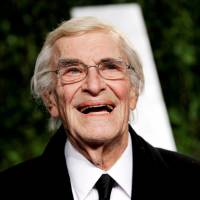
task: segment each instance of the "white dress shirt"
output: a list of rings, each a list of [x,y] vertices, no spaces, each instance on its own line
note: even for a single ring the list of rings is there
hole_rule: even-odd
[[[125,150],[121,156],[117,161],[108,171],[104,171],[98,168],[89,161],[73,147],[71,143],[67,140],[65,147],[65,156],[71,184],[74,200],[98,200],[98,194],[97,189],[93,188],[95,184],[102,174],[106,173],[110,175],[116,182],[117,186],[112,189],[110,200],[131,200],[132,184],[132,173],[133,169],[132,160],[132,144],[130,135],[129,133],[128,141],[128,145]]]

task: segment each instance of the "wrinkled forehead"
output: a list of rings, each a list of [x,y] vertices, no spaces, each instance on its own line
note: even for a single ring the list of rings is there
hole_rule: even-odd
[[[125,56],[121,48],[120,43],[120,42],[117,35],[113,33],[112,34],[107,32],[90,32],[85,34],[70,36],[64,36],[60,38],[54,43],[53,48],[53,52],[54,62],[58,61],[59,59],[66,58],[77,58],[86,62],[90,61],[91,60],[101,59],[105,57],[121,58]]]

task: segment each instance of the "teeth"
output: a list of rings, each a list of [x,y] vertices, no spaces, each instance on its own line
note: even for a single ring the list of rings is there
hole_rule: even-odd
[[[79,111],[83,112],[89,108],[94,108],[99,106],[87,106],[80,109],[82,110]]]
[[[107,105],[107,106],[111,112],[113,109],[113,107],[111,105]]]
[[[110,112],[113,110],[113,106],[109,105],[100,105],[96,106],[90,106],[82,107],[80,110],[80,112],[84,113],[87,109],[94,108],[96,108],[107,107]]]

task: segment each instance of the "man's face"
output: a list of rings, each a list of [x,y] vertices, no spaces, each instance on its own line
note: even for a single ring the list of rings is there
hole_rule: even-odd
[[[87,77],[82,81],[70,84],[62,84],[60,80],[57,81],[56,92],[57,100],[53,107],[49,110],[52,116],[61,118],[65,127],[69,130],[69,137],[71,140],[80,144],[88,144],[93,145],[101,143],[110,142],[128,133],[128,122],[130,109],[134,110],[137,98],[135,95],[134,89],[130,82],[128,75],[126,75],[123,79],[117,80],[106,80],[99,75],[97,68],[91,66],[88,70]],[[80,36],[68,37],[63,37],[56,41],[54,48],[59,59],[77,59],[88,65],[95,66],[101,59],[108,58],[121,59],[127,63],[126,57],[124,57],[118,46],[118,43],[109,34],[101,32],[92,32]],[[83,111],[87,109],[87,113]]]

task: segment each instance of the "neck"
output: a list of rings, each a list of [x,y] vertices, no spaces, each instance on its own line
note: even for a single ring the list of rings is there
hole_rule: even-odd
[[[109,141],[98,143],[100,142],[94,143],[89,143],[78,142],[74,140],[71,138],[69,138],[73,146],[83,155],[91,162],[97,167],[101,169],[106,171],[106,170],[110,169],[119,158],[122,154],[126,148],[128,144],[128,132],[125,134],[124,134],[117,138],[113,139],[111,140],[113,141]]]

